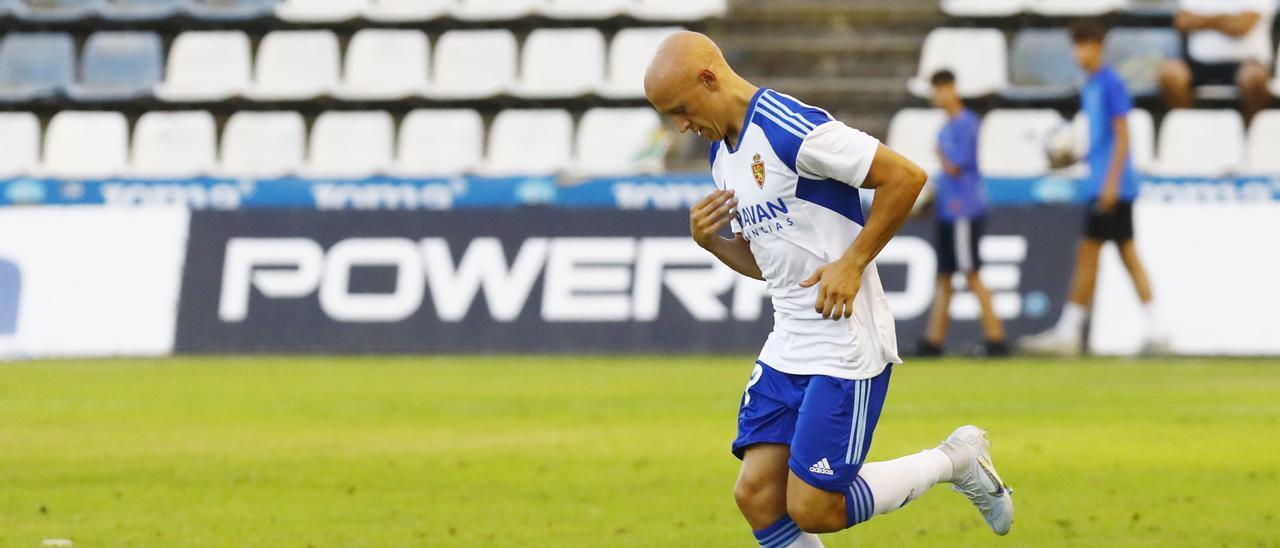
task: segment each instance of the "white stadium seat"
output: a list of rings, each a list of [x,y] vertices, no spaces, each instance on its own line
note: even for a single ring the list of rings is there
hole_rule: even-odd
[[[50,176],[77,179],[109,178],[122,174],[126,169],[128,142],[128,124],[123,114],[116,112],[63,111],[54,115],[47,128],[45,138],[43,172]]]
[[[528,110],[507,110],[499,113],[493,121],[489,135],[488,155],[482,170],[485,174],[497,176],[512,175],[551,175],[564,169],[569,165],[572,134],[572,119],[567,111],[556,109],[532,109]]]
[[[1160,129],[1157,158],[1152,173],[1168,176],[1198,176],[1211,177],[1228,175],[1242,167],[1244,156],[1244,123],[1238,112],[1234,110],[1200,110],[1178,109],[1170,112],[1165,116]]]
[[[1130,139],[1130,155],[1135,169],[1141,172],[1146,172],[1153,166],[1155,153],[1155,133],[1153,117],[1148,111],[1140,109],[1132,109],[1127,117]],[[1087,117],[1082,113],[1078,113],[1073,120],[1078,147],[1078,152],[1083,153],[1087,152],[1089,130]]]
[[[521,68],[522,77],[515,87],[516,95],[528,98],[574,97],[591,93],[604,83],[605,41],[601,32],[595,29],[537,29],[530,33],[523,44]]]
[[[888,129],[887,146],[911,160],[932,176],[941,172],[941,162],[937,152],[938,136],[947,119],[946,113],[940,109],[902,109],[893,116]]]
[[[183,32],[174,41],[170,49],[164,81],[155,90],[157,97],[167,101],[218,101],[243,94],[249,87],[251,68],[251,48],[248,36],[239,31]]]
[[[276,7],[275,14],[284,21],[305,23],[328,22],[338,22],[352,19],[361,15],[368,6],[368,0],[282,0]]]
[[[470,109],[448,110],[436,110],[420,109],[409,113],[401,123],[396,160],[392,172],[402,177],[425,177],[454,176],[474,171],[481,164],[484,132],[483,122],[479,113]]]
[[[638,19],[668,21],[694,21],[714,17],[723,17],[727,10],[727,0],[638,0],[630,9],[630,14]]]
[[[40,146],[40,123],[34,114],[25,112],[0,112],[0,150],[5,151],[0,156],[0,178],[5,178],[33,174],[38,167]]]
[[[382,22],[398,22],[425,21],[438,18],[449,14],[456,2],[455,0],[372,0],[371,5],[366,9],[364,15],[368,20]]]
[[[389,172],[392,158],[394,122],[389,113],[380,111],[364,111],[360,112],[326,112],[317,117],[311,133],[308,160],[303,173],[313,177],[362,178]]]
[[[515,80],[516,70],[516,39],[509,30],[464,30],[444,32],[436,43],[434,62],[434,77],[429,94],[434,97],[452,99],[469,99],[491,97],[509,92]],[[484,66],[484,70],[476,69]]]
[[[1280,62],[1276,62],[1275,74],[1274,77],[1270,83],[1270,88],[1274,96],[1280,98]],[[1280,60],[1280,47],[1278,47],[1276,55],[1274,59]]]
[[[980,131],[978,151],[979,165],[984,175],[995,177],[1034,177],[1046,174],[1050,170],[1045,149],[1045,141],[1050,132],[1067,122],[1056,111],[1047,109],[1030,109],[1026,110],[996,109],[987,114]]]
[[[1250,125],[1248,136],[1245,167],[1243,171],[1252,175],[1280,175],[1280,110],[1268,110],[1257,114]]]
[[[398,30],[366,29],[357,32],[350,41],[346,50],[344,77],[341,87],[335,92],[337,96],[348,99],[385,100],[425,94],[427,89],[429,45],[425,34],[415,30]]]
[[[268,33],[263,39],[258,49],[254,73],[255,77],[253,85],[248,94],[252,98],[258,100],[302,100],[314,98],[332,93],[338,85],[339,73],[339,48],[337,38],[331,31],[280,31]]]
[[[919,97],[931,96],[930,78],[937,70],[948,69],[956,75],[958,92],[965,97],[977,97],[1001,91],[1008,85],[1008,49],[1004,36],[1000,31],[992,29],[972,29],[938,28],[929,33],[925,41],[917,75],[909,83],[910,92]]]
[[[572,170],[575,174],[585,176],[622,176],[662,171],[664,157],[669,141],[658,115],[652,108],[597,108],[588,110],[582,117],[577,132],[574,161]]]
[[[1028,3],[1037,0],[942,0],[941,9],[945,14],[955,17],[1005,17],[1015,15],[1021,12],[1026,8]]]
[[[468,21],[487,21],[516,19],[536,13],[540,0],[458,0],[452,11],[452,15],[459,20]]]
[[[630,28],[620,30],[613,39],[609,54],[607,82],[600,88],[600,94],[606,97],[617,99],[636,98],[644,98],[643,79],[645,71],[662,41],[673,33],[684,29],[680,27],[658,27],[654,28]]]
[[[1050,16],[1076,17],[1087,16],[1097,16],[1116,11],[1120,11],[1126,8],[1127,0],[1029,0],[1028,5],[1031,12],[1041,15]]]
[[[559,19],[603,19],[622,14],[632,4],[634,0],[545,0],[540,9],[541,13],[547,17]]]
[[[194,177],[212,172],[216,163],[216,131],[215,122],[211,114],[205,111],[165,112],[154,111],[145,113],[140,117],[133,131],[132,157],[130,173],[138,177],[175,179]]]
[[[270,178],[286,176],[298,173],[303,166],[306,143],[306,130],[304,118],[298,112],[237,112],[229,118],[223,131],[221,143],[221,173],[228,176]]]

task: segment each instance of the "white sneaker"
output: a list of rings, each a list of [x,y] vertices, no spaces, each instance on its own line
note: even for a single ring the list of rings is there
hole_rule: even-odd
[[[1081,339],[1079,334],[1072,336],[1059,333],[1057,329],[1052,328],[1041,333],[1024,336],[1019,340],[1019,349],[1032,354],[1075,357],[1081,353]]]
[[[996,472],[989,451],[990,443],[984,430],[972,425],[967,425],[958,428],[938,447],[953,460],[953,489],[963,494],[975,505],[994,532],[999,535],[1005,535],[1010,531],[1014,510],[1010,489],[1005,485]]]
[[[1167,337],[1158,335],[1149,338],[1144,342],[1138,354],[1143,357],[1162,357],[1174,354],[1171,342]]]

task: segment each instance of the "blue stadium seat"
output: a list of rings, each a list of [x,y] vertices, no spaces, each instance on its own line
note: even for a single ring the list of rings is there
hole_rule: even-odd
[[[71,35],[63,33],[9,33],[0,42],[0,102],[21,102],[58,95],[73,81],[75,72],[74,45]]]
[[[101,14],[104,18],[112,20],[155,20],[169,18],[184,12],[189,0],[108,0],[101,8]]]
[[[278,0],[190,0],[187,10],[191,16],[202,19],[223,20],[245,20],[273,16]]]
[[[1084,73],[1075,62],[1072,54],[1073,46],[1069,33],[1063,29],[1026,29],[1018,32],[1012,43],[1010,74],[1011,85],[1001,93],[1006,99],[1018,101],[1050,101],[1066,99],[1075,95],[1084,82]]]
[[[50,22],[79,20],[94,16],[105,0],[25,0],[25,7],[17,13],[20,18],[32,21],[45,21]]]
[[[1132,95],[1140,97],[1148,97],[1156,95],[1159,90],[1159,68],[1166,59],[1182,58],[1182,42],[1178,33],[1171,28],[1117,28],[1111,30],[1107,35],[1104,46],[1104,61],[1115,68],[1123,78]]]
[[[70,88],[70,95],[78,100],[101,101],[117,101],[149,96],[154,86],[161,81],[163,60],[162,44],[158,35],[146,32],[98,32],[90,36],[86,42],[81,62],[81,81]]]

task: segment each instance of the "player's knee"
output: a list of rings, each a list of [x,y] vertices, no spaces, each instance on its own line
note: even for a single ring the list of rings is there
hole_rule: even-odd
[[[1190,86],[1191,76],[1188,67],[1180,61],[1176,60],[1170,60],[1161,64],[1159,73],[1162,86],[1166,89],[1178,89]]]
[[[828,533],[844,529],[846,518],[829,505],[816,500],[810,499],[793,500],[789,498],[787,506],[787,513],[800,529],[808,533]]]
[[[1249,90],[1266,89],[1268,78],[1265,70],[1261,65],[1254,63],[1249,63],[1242,66],[1237,74],[1237,85],[1244,90]]]
[[[776,492],[777,488],[770,482],[763,478],[743,475],[739,477],[734,487],[734,499],[741,511],[747,512],[768,506],[771,499],[781,494]]]

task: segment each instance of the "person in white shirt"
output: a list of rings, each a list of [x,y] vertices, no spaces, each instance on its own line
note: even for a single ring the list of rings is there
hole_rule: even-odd
[[[1190,108],[1194,102],[1194,87],[1208,85],[1234,85],[1237,89],[1239,106],[1247,124],[1257,112],[1265,108],[1271,99],[1268,87],[1268,71],[1274,52],[1271,37],[1272,22],[1277,8],[1275,0],[1181,0],[1180,9],[1174,20],[1174,27],[1187,36],[1186,58],[1166,61],[1161,70],[1162,97],[1170,108]]]
[[[927,176],[921,169],[870,136],[833,119],[827,112],[770,89],[759,88],[734,73],[713,41],[701,34],[681,31],[664,41],[645,74],[645,92],[652,106],[672,119],[680,132],[691,131],[710,141],[710,170],[718,188],[690,209],[690,232],[695,241],[736,272],[765,281],[775,310],[774,327],[756,361],[740,406],[737,435],[731,450],[743,462],[735,488],[735,499],[761,546],[822,546],[815,533],[838,531],[899,508],[939,483],[952,483],[976,505],[996,534],[1007,534],[1014,513],[1010,494],[993,470],[985,432],[974,426],[960,426],[940,447],[885,462],[864,462],[884,401],[893,364],[899,363],[892,315],[873,260],[906,219]],[[858,189],[877,189],[872,212],[864,218]],[[719,235],[727,226],[735,235],[730,239]]]

